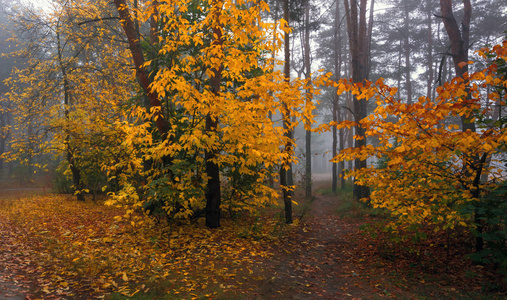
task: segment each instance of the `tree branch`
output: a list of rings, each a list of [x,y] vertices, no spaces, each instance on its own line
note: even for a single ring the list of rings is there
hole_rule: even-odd
[[[110,20],[122,20],[118,17],[105,17],[101,18],[97,18],[77,23],[78,27],[79,26],[89,23],[101,21]]]

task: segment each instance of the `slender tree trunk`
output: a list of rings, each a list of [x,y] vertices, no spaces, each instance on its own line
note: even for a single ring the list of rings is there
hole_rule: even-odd
[[[79,201],[84,201],[85,199],[83,194],[83,190],[81,176],[81,172],[76,163],[74,153],[70,144],[70,140],[71,138],[68,132],[67,128],[64,128],[65,134],[65,139],[64,141],[66,157],[70,169],[72,174],[73,184],[74,193]],[[70,98],[71,98],[70,91],[70,84],[68,80],[67,69],[63,62],[63,50],[61,46],[60,34],[57,30],[56,36],[57,40],[57,51],[58,61],[63,80],[64,102],[64,113],[65,121],[67,122],[66,126],[68,126],[68,122],[70,121],[69,112],[70,107],[71,103]]]
[[[366,63],[366,70],[365,75],[367,79],[369,78],[371,69],[371,63],[370,65],[371,57],[371,47],[373,31],[373,26],[374,10],[375,0],[370,0],[369,16],[367,28],[366,43],[366,55],[365,59]]]
[[[398,48],[399,50],[397,54],[398,54],[398,71],[396,75],[397,77],[397,96],[400,100],[401,98],[401,93],[402,89],[401,85],[402,77],[401,67],[402,63],[402,41],[401,38],[399,44]]]
[[[293,221],[292,210],[292,191],[288,189],[288,182],[292,172],[291,163],[287,157],[282,163],[280,171],[280,181],[285,209],[285,222],[290,225]],[[287,106],[284,102],[282,110],[283,110],[282,116],[283,122],[284,134],[287,140],[283,150],[287,155],[291,155],[293,150],[291,129],[290,127],[291,117]],[[290,84],[290,41],[289,32],[284,32],[284,70],[285,80],[287,84]],[[289,25],[289,0],[284,0],[283,9],[284,18]]]
[[[407,102],[409,105],[412,104],[412,93],[411,70],[411,63],[410,56],[411,52],[410,45],[410,36],[409,17],[410,19],[409,13],[409,9],[407,1],[404,1],[404,45],[405,67],[405,75],[407,95]]]
[[[341,75],[342,56],[340,18],[341,20],[340,3],[336,2],[333,39],[334,39],[334,72],[337,81]],[[343,160],[338,163],[333,162],[332,169],[332,190],[336,195],[338,182],[338,171],[340,174],[340,188],[343,189],[345,185],[344,172],[345,164]],[[344,129],[337,130],[336,127],[333,127],[333,142],[332,146],[333,158],[338,154],[337,145],[339,139],[339,149],[340,151],[344,149]],[[339,97],[337,93],[335,93],[333,99],[333,121],[338,122],[342,122],[341,111],[339,104]]]
[[[133,19],[130,14],[126,0],[113,0],[120,17],[122,27],[127,38],[136,71],[136,75],[149,101],[150,108],[156,108],[154,111],[156,112],[153,117],[159,133],[160,133],[163,139],[168,138],[167,135],[169,128],[169,124],[162,111],[162,107],[161,102],[156,92],[153,91],[150,87],[152,82],[149,77],[149,74],[144,65],[145,60],[139,34]]]
[[[333,194],[337,194],[338,168],[338,163],[334,162],[332,162],[332,190]],[[332,158],[336,157],[338,153],[337,148],[337,141],[338,137],[337,132],[337,128],[333,125],[332,132]],[[337,94],[333,94],[332,111],[332,115],[333,121],[337,123],[338,119],[337,115],[339,98]]]
[[[428,41],[427,46],[427,71],[428,75],[427,83],[426,96],[428,99],[432,99],[433,79],[433,52],[433,45],[432,22],[432,16],[433,18],[431,7],[432,9],[432,0],[426,0],[427,26],[428,33],[427,38]]]
[[[306,143],[305,148],[306,157],[305,164],[305,194],[306,198],[310,198],[312,195],[312,165],[311,158],[312,160],[311,143],[311,129],[307,128],[305,134],[305,139]],[[305,27],[304,54],[304,62],[306,70],[305,74],[305,78],[310,81],[311,79],[311,70],[310,47],[310,24],[309,20],[310,16],[310,1],[308,0],[306,4],[305,11]],[[308,107],[311,103],[313,97],[312,93],[309,88],[306,92],[306,104]],[[309,118],[307,118],[307,126],[311,126]]]
[[[339,2],[336,2],[334,26],[333,39],[334,45],[334,66],[335,80],[338,81],[341,75],[338,72],[338,51],[339,45],[338,36],[340,16],[339,9]],[[337,189],[338,165],[335,161],[332,164],[332,190],[333,194],[337,194]],[[338,113],[339,97],[337,93],[334,93],[333,97],[332,108],[332,117],[334,122],[338,123]],[[337,156],[338,153],[337,148],[337,128],[333,125],[332,132],[332,154],[333,158]]]

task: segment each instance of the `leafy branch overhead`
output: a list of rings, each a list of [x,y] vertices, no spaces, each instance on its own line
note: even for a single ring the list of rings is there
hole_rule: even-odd
[[[378,139],[378,145],[367,145],[363,147],[345,149],[334,160],[346,160],[376,158],[378,163],[367,168],[357,169],[347,174],[347,177],[354,176],[360,184],[373,187],[371,198],[363,199],[375,207],[388,209],[395,218],[395,222],[405,227],[416,224],[435,224],[442,228],[453,228],[457,226],[478,226],[473,221],[470,211],[465,209],[469,205],[481,205],[483,198],[494,191],[505,179],[505,162],[504,154],[506,150],[507,130],[503,119],[493,122],[483,117],[489,115],[491,106],[483,106],[487,102],[504,107],[507,83],[506,78],[499,73],[500,64],[506,59],[507,41],[490,49],[482,49],[478,52],[484,60],[491,56],[495,62],[484,69],[452,80],[437,89],[438,95],[434,100],[421,96],[416,103],[408,104],[395,98],[397,89],[386,86],[381,80],[363,85],[353,84],[343,80],[338,83],[338,94],[349,90],[359,98],[371,99],[377,105],[373,113],[359,122],[366,130],[366,136]],[[463,116],[476,122],[479,126],[477,132],[460,130],[460,126],[449,122],[449,118]],[[354,125],[347,121],[337,124],[338,128],[347,128]]]

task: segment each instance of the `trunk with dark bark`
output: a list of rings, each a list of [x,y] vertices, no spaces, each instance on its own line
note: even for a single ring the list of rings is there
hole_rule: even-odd
[[[451,44],[450,49],[456,75],[456,77],[463,77],[468,71],[468,54],[470,27],[470,22],[472,9],[470,0],[462,0],[463,6],[463,19],[461,23],[461,31],[454,16],[452,6],[452,0],[440,0],[441,12],[441,16]],[[478,167],[475,174],[471,175],[469,171],[464,169],[465,175],[468,177],[474,176],[475,178],[472,184],[472,195],[478,199],[480,194],[480,179],[484,163],[477,155],[472,158],[472,164]],[[473,120],[474,116],[469,116],[463,115],[461,118],[462,132],[469,131],[476,132],[475,122]],[[476,230],[480,233],[483,231],[482,216],[481,212],[477,209],[475,213],[475,217],[478,222]],[[484,244],[483,237],[479,234],[476,238],[476,252],[483,251]],[[468,86],[469,82],[466,82],[467,86],[467,91],[470,90]],[[469,92],[466,99],[470,99],[470,94]]]
[[[344,0],[346,15],[352,68],[352,80],[359,83],[368,78],[369,64],[369,40],[367,32],[369,32],[366,20],[367,0],[360,0],[358,12],[358,4],[356,0],[351,0],[349,5],[349,0]],[[354,121],[358,122],[367,116],[367,103],[365,99],[360,100],[354,97],[353,105]],[[368,198],[370,194],[369,187],[357,184],[357,180],[355,177],[353,191],[354,199],[359,200],[363,198]],[[366,145],[365,129],[360,126],[355,126],[355,133],[359,138],[355,140],[354,148],[360,148]],[[367,164],[366,160],[362,160],[356,159],[354,164],[356,169],[366,168]],[[374,8],[372,4],[370,9]]]
[[[291,162],[287,159],[283,160],[280,170],[280,187],[281,185],[285,211],[285,222],[290,225],[293,221],[292,210],[292,200],[293,192],[288,189],[291,181],[292,173]],[[291,154],[293,146],[292,143],[292,131],[290,127],[291,116],[286,104],[283,104],[282,113],[284,134],[288,139],[283,150],[286,153]],[[287,84],[290,84],[290,41],[289,32],[284,32],[284,73]],[[284,18],[288,24],[289,22],[289,0],[284,0],[283,9]]]
[[[215,161],[218,150],[208,147],[205,152],[206,173],[208,177],[206,196],[206,226],[210,228],[216,228],[220,227],[220,209],[221,197],[220,174],[220,170],[218,165]],[[212,5],[213,13],[213,17],[215,22],[212,29],[213,33],[213,39],[212,44],[220,47],[223,43],[222,27],[220,22],[221,12],[220,1],[214,1]],[[216,96],[219,96],[220,90],[220,83],[222,79],[222,71],[223,67],[221,64],[212,68],[213,75],[210,79],[211,92]],[[205,131],[209,134],[216,134],[219,122],[218,120],[218,116],[213,116],[209,113],[206,117]]]

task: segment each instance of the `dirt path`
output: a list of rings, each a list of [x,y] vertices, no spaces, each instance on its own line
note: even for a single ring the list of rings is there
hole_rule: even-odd
[[[265,268],[271,271],[271,278],[259,286],[260,291],[259,297],[265,299],[370,299],[374,296],[381,297],[385,295],[383,291],[368,283],[368,274],[364,274],[359,265],[354,250],[357,246],[352,238],[357,232],[359,225],[345,221],[339,217],[335,211],[339,204],[337,197],[317,195],[309,205],[309,212],[303,219],[303,225],[297,229],[294,235],[287,237],[274,258],[266,263]]]

